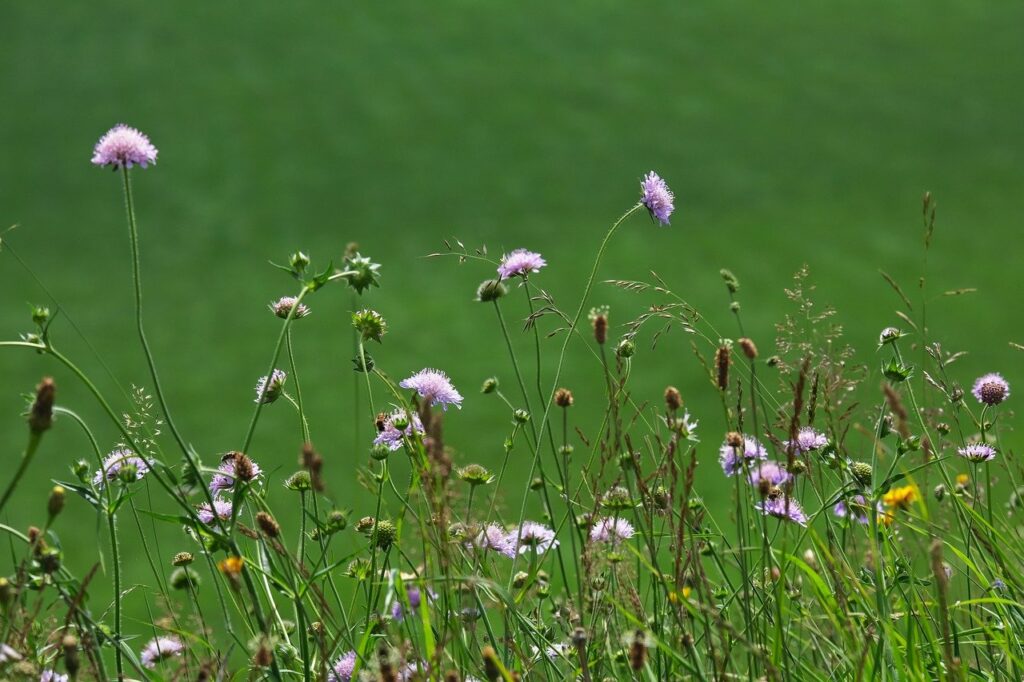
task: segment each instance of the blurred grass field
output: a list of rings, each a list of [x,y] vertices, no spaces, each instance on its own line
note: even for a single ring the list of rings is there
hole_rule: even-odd
[[[896,297],[878,274],[880,268],[898,277],[914,298],[922,263],[920,203],[923,190],[934,192],[940,212],[929,264],[932,291],[977,286],[978,293],[934,301],[928,319],[947,348],[970,351],[957,367],[964,384],[983,371],[1000,371],[1019,384],[1024,328],[1016,314],[1024,255],[1019,247],[1024,53],[1020,37],[1024,6],[976,2],[688,3],[491,3],[466,1],[443,3],[3,3],[0,7],[0,136],[0,225],[20,226],[5,237],[61,303],[54,337],[126,410],[130,384],[149,385],[133,331],[128,244],[118,177],[88,165],[92,144],[108,127],[122,121],[146,131],[161,151],[157,167],[134,175],[142,241],[148,331],[177,421],[207,462],[239,446],[251,413],[254,381],[264,372],[279,326],[265,305],[295,286],[266,263],[301,248],[323,266],[352,241],[383,265],[383,286],[359,301],[384,313],[391,330],[373,354],[381,367],[398,377],[428,365],[445,369],[467,396],[465,409],[450,414],[446,430],[458,461],[498,466],[509,414],[477,388],[490,375],[513,381],[493,311],[470,300],[489,268],[424,257],[454,236],[493,255],[520,245],[543,252],[550,265],[535,281],[574,311],[598,243],[610,223],[637,199],[639,176],[655,168],[675,189],[678,207],[670,229],[636,217],[614,238],[601,277],[648,279],[652,269],[724,331],[735,334],[718,270],[727,266],[739,275],[745,324],[765,353],[787,305],[782,290],[801,263],[809,264],[820,302],[835,304],[858,358],[875,371],[865,391],[877,389],[876,333],[895,320]],[[296,325],[298,362],[314,440],[327,459],[326,479],[339,506],[366,510],[354,473],[365,462],[369,425],[354,443],[349,293],[337,287],[310,299],[314,315]],[[641,343],[631,382],[637,400],[658,401],[665,384],[676,384],[702,424],[702,490],[718,487],[719,410],[683,335],[672,333],[653,352]],[[104,445],[114,446],[116,434],[81,387],[48,360],[11,349],[0,354],[0,452],[11,467],[24,447],[23,395],[47,372],[58,378],[60,402],[88,417]],[[5,522],[19,527],[41,521],[50,479],[67,477],[72,460],[91,457],[78,431],[64,423],[50,433]],[[30,328],[27,302],[55,304],[8,253],[0,253],[0,338],[11,339]],[[296,416],[283,402],[266,411],[251,454],[279,479],[295,466],[299,446]],[[74,568],[91,565],[102,537],[86,504],[75,499],[58,525]],[[602,402],[599,372],[579,347],[562,383],[576,389],[579,414]],[[631,319],[651,300],[601,286],[590,301],[611,304],[613,323]],[[168,528],[158,548],[163,561],[185,541]],[[515,320],[526,316],[520,291],[504,307]],[[143,559],[136,552],[127,576],[145,577]]]

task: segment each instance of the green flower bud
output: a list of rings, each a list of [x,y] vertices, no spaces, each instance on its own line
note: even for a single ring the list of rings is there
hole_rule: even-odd
[[[486,280],[478,286],[476,294],[476,300],[480,302],[493,302],[507,294],[507,287],[499,280],[493,279],[491,280]]]

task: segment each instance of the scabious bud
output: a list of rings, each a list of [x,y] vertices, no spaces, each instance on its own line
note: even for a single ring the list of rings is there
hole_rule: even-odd
[[[739,339],[738,343],[745,356],[750,360],[756,359],[758,355],[757,347],[751,339],[745,337]]]
[[[483,382],[481,389],[481,393],[485,394],[489,394],[494,392],[498,389],[499,385],[499,380],[495,377],[490,377]]]
[[[856,461],[849,464],[849,471],[856,482],[863,487],[871,485],[873,472],[872,467],[869,463]]]
[[[48,501],[47,510],[51,519],[57,516],[63,510],[66,499],[66,491],[62,486],[58,485],[52,488]]]
[[[635,343],[632,339],[627,337],[622,339],[619,343],[616,349],[616,353],[618,357],[627,359],[632,357],[635,353],[636,348]]]
[[[270,310],[278,317],[284,319],[288,318],[292,313],[292,319],[297,319],[305,317],[311,313],[309,309],[304,303],[300,303],[296,297],[282,297],[269,305]],[[296,308],[293,315],[292,308]],[[298,302],[298,308],[295,307]]]
[[[277,538],[280,533],[280,526],[276,520],[267,511],[259,511],[255,517],[257,524],[265,535],[270,538]]]
[[[352,322],[354,327],[360,334],[363,341],[372,340],[381,343],[381,338],[386,332],[387,325],[385,320],[378,312],[368,309],[364,309],[352,314]]]
[[[300,251],[299,251],[292,254],[289,258],[289,264],[294,271],[301,274],[309,265],[311,261],[308,255]]]
[[[594,337],[596,341],[599,345],[604,345],[607,339],[608,323],[608,306],[601,306],[592,309],[589,314],[589,318],[593,327]]]
[[[629,491],[625,488],[620,486],[614,486],[607,491],[601,499],[601,505],[605,508],[619,511],[632,508],[633,504]]]
[[[35,434],[40,434],[52,427],[52,416],[55,393],[55,385],[52,378],[47,377],[43,379],[37,387],[36,396],[30,410],[28,421],[31,432]]]
[[[681,408],[683,403],[681,395],[677,388],[670,386],[665,389],[664,396],[666,407],[671,413]]]
[[[172,559],[172,565],[177,566],[186,566],[192,563],[194,559],[193,555],[189,552],[177,552]]]
[[[879,339],[879,345],[880,347],[884,345],[893,343],[901,337],[901,331],[895,327],[886,327],[880,332]]]
[[[494,279],[483,281],[478,287],[476,293],[476,300],[480,302],[493,302],[506,295],[508,289],[500,280]]]
[[[274,402],[279,398],[283,391],[283,387],[287,379],[287,374],[283,371],[279,369],[274,369],[270,376],[265,376],[260,378],[257,383],[255,403],[269,404]]]
[[[300,470],[291,475],[284,483],[285,487],[291,490],[298,491],[309,491],[312,487],[312,482],[309,472],[304,470]]]
[[[368,258],[357,254],[346,256],[343,265],[349,273],[345,278],[349,286],[353,288],[357,293],[362,294],[364,290],[372,286],[379,287],[380,275],[378,271],[381,266]]]
[[[458,470],[458,475],[461,480],[474,487],[481,485],[489,484],[494,478],[487,469],[478,464],[471,464]]]
[[[375,517],[367,516],[360,518],[355,527],[355,530],[361,534],[368,535],[375,525]]]
[[[394,523],[388,520],[380,519],[374,526],[372,534],[372,541],[379,548],[383,550],[387,550],[393,545],[397,538],[397,528]]]
[[[338,532],[344,530],[347,526],[347,515],[344,511],[338,510],[333,510],[327,514],[327,527],[332,532]]]
[[[515,423],[521,425],[527,423],[530,419],[530,414],[526,410],[520,409],[516,409],[513,413],[513,419]]]
[[[200,578],[198,574],[191,569],[184,567],[180,567],[171,573],[169,580],[169,585],[176,590],[186,590],[198,588],[200,582]]]
[[[559,388],[555,393],[554,398],[555,404],[560,407],[565,408],[571,407],[574,403],[574,397],[572,392],[566,388]]]

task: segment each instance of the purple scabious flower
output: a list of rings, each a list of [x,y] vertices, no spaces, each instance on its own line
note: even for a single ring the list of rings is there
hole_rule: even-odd
[[[423,594],[417,585],[406,585],[406,592],[411,610],[414,614],[418,611],[423,599]],[[396,599],[392,605],[392,618],[397,621],[401,621],[404,617],[404,604],[400,599]],[[428,601],[433,600],[435,595],[432,591],[428,590],[426,595]]]
[[[765,460],[768,456],[766,449],[754,437],[744,436],[743,453],[738,452],[739,448],[735,448],[724,442],[720,449],[720,463],[726,476],[734,476],[748,464],[757,460]]]
[[[40,682],[68,682],[69,676],[65,674],[61,674],[51,669],[44,669],[40,676]]]
[[[641,183],[642,193],[641,203],[647,208],[653,218],[657,219],[662,225],[669,225],[669,218],[674,211],[673,194],[663,179],[652,170],[643,179]]]
[[[210,485],[211,494],[233,489],[238,480],[245,482],[253,480],[262,474],[261,468],[244,454],[232,452],[224,455],[218,468],[218,473],[213,476]]]
[[[22,656],[14,649],[5,643],[0,643],[0,664],[14,661],[18,661],[22,659]]]
[[[597,521],[592,527],[590,533],[590,539],[594,542],[608,542],[616,545],[620,540],[628,540],[632,538],[635,532],[634,527],[626,519],[615,517],[617,518],[603,518]]]
[[[93,484],[98,487],[102,486],[105,481],[112,481],[117,479],[122,475],[122,471],[132,467],[134,471],[130,482],[140,480],[149,470],[149,465],[140,457],[134,454],[131,449],[121,448],[113,451],[105,458],[102,469],[96,472],[93,479]]]
[[[801,525],[802,526],[807,526],[808,518],[802,508],[796,500],[790,497],[783,495],[774,497],[770,497],[761,502],[755,503],[755,508],[759,510],[762,514]]]
[[[348,651],[343,655],[336,659],[328,676],[328,682],[350,682],[352,678],[353,673],[357,656],[355,651]]]
[[[751,484],[755,487],[759,486],[762,480],[770,485],[778,487],[789,481],[791,477],[790,473],[782,466],[776,462],[767,460],[760,460],[750,465],[749,469],[748,478]]]
[[[209,526],[215,520],[215,516],[221,520],[230,520],[233,512],[233,505],[230,501],[219,499],[214,499],[212,510],[209,503],[203,503],[197,507],[197,515],[200,521]]]
[[[972,389],[972,393],[979,402],[989,406],[994,406],[1004,401],[1010,394],[1010,388],[1008,383],[999,373],[990,373],[976,379]]]
[[[403,438],[418,435],[422,435],[425,431],[420,417],[415,413],[411,413],[411,420],[405,410],[399,409],[391,413],[384,422],[383,427],[373,442],[374,445],[383,445],[393,452],[403,447]],[[403,429],[399,429],[395,424],[396,420],[408,422]]]
[[[152,144],[147,136],[135,128],[122,124],[118,124],[101,137],[95,146],[91,162],[95,165],[102,166],[112,166],[115,170],[122,167],[131,169],[133,165],[138,165],[145,169],[149,164],[155,164],[158,151]]]
[[[990,446],[982,443],[974,443],[958,449],[958,454],[971,462],[976,463],[987,462],[993,460],[996,455],[996,450]]]
[[[270,376],[264,376],[259,379],[256,386],[256,397],[254,402],[258,403],[267,404],[272,403],[279,398],[283,390],[283,386],[287,379],[287,374],[283,371],[275,368]]]
[[[558,546],[560,542],[556,539],[554,530],[542,524],[526,520],[518,529],[509,533],[510,539],[516,546],[518,554],[524,554],[532,551],[541,554]]]
[[[287,318],[298,301],[296,297],[289,297],[283,297],[274,302],[269,305],[270,310],[278,317],[283,319]],[[309,308],[303,303],[299,303],[292,317],[294,319],[298,319],[307,316],[310,312]]]
[[[491,523],[479,532],[475,538],[468,544],[479,548],[496,552],[510,558],[514,558],[517,552],[516,543],[516,535],[505,530],[498,525]]]
[[[996,578],[991,582],[990,588],[994,591],[998,591],[1000,592],[1006,590],[1006,585],[1004,581],[1000,578]]]
[[[834,507],[833,512],[837,517],[855,520],[860,524],[865,525],[869,523],[869,519],[867,515],[867,502],[863,495],[853,495],[849,502],[841,499]]]
[[[795,441],[786,441],[787,448],[793,447],[798,452],[805,453],[820,449],[828,444],[828,438],[811,427],[804,427],[799,430]]]
[[[529,273],[537,272],[547,264],[541,254],[520,248],[503,255],[497,269],[500,279],[509,279],[517,275],[526,277]]]
[[[177,637],[159,636],[149,641],[145,646],[140,653],[140,661],[143,666],[149,669],[154,669],[157,663],[163,660],[173,657],[181,656],[185,647]]]
[[[454,405],[460,409],[463,398],[460,393],[456,390],[445,373],[439,370],[426,368],[399,383],[402,388],[414,390],[432,406],[440,405],[446,410],[449,405]]]

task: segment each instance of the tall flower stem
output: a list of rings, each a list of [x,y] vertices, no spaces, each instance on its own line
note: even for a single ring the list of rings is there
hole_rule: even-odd
[[[39,443],[41,439],[41,433],[31,432],[28,443],[24,452],[20,463],[11,480],[0,499],[0,512],[4,507],[17,487],[33,458],[38,448]]]
[[[109,507],[107,513],[107,522],[110,539],[113,568],[114,590],[114,640],[119,643],[122,641],[121,630],[122,623],[121,586],[119,547],[117,538],[115,514]],[[119,681],[124,679],[123,659],[120,646],[115,647],[117,677]],[[107,480],[103,482],[105,487],[111,485],[111,481]]]
[[[191,453],[173,420],[169,410],[156,367],[153,355],[148,343],[143,324],[142,309],[141,270],[140,264],[138,233],[130,177],[130,170],[126,167],[122,167],[122,174],[126,208],[130,237],[133,271],[134,298],[137,332],[154,385],[155,392],[162,411],[174,439],[185,455],[191,463]]]

